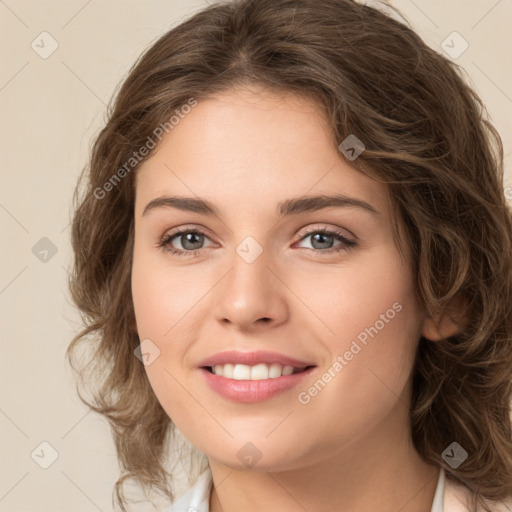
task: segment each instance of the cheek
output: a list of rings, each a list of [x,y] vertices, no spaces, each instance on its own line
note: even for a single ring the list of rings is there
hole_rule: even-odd
[[[315,412],[315,416],[324,416],[336,432],[340,432],[338,425],[343,422],[350,431],[358,432],[377,424],[394,407],[403,399],[403,404],[407,404],[408,380],[412,370],[419,336],[422,313],[414,291],[414,277],[410,268],[404,265],[393,248],[389,246],[373,253],[371,260],[365,258],[346,271],[335,270],[323,283],[336,291],[328,296],[320,292],[318,287],[312,297],[314,306],[330,329],[330,335],[323,338],[323,343],[331,355],[321,379],[309,383],[310,387],[302,397],[303,402],[310,400],[305,408]]]
[[[399,369],[403,368],[404,359],[409,360],[414,353],[419,335],[420,310],[415,296],[411,273],[397,262],[391,263],[388,259],[388,264],[369,267],[357,275],[347,276],[338,303],[334,305],[337,311],[343,311],[343,314],[333,315],[331,320],[335,331],[340,334],[336,347],[338,353],[349,352],[346,356],[351,357],[350,353],[357,352],[357,358],[369,368],[376,364],[380,368]],[[357,346],[361,349],[359,353]]]
[[[349,349],[351,342],[359,336],[359,340],[369,348],[372,338],[382,340],[379,346],[383,349],[401,345],[410,346],[410,338],[414,340],[419,330],[421,312],[414,289],[414,276],[411,268],[402,261],[394,245],[390,242],[360,253],[352,259],[347,258],[347,263],[342,265],[309,267],[303,271],[291,272],[287,277],[290,286],[308,307],[309,311],[307,315],[318,334],[318,339],[322,340],[332,353],[342,353]]]
[[[185,343],[179,341],[187,339],[180,330],[185,325],[191,302],[197,302],[197,297],[189,283],[180,277],[177,270],[162,272],[147,255],[138,255],[135,251],[132,272],[132,292],[136,322],[140,340],[150,340],[157,348],[157,356],[145,369],[150,384],[158,400],[172,419],[179,428],[189,430],[188,421],[180,419],[180,413],[191,409],[189,398],[180,384],[183,380],[181,365],[186,352]]]
[[[186,373],[189,363],[189,349],[191,344],[198,336],[197,330],[202,319],[207,318],[208,306],[204,296],[207,291],[213,287],[218,276],[212,275],[212,283],[209,279],[210,273],[201,273],[200,279],[192,266],[167,266],[161,255],[140,249],[135,246],[132,270],[132,294],[138,333],[141,341],[148,339],[157,346],[158,356],[151,364],[144,367],[151,385],[157,397],[168,413],[190,409],[190,397],[185,390],[188,386]]]
[[[153,338],[165,343],[169,339],[187,323],[190,314],[195,314],[196,308],[201,309],[201,299],[208,287],[208,275],[205,273],[198,277],[192,266],[172,266],[165,263],[165,255],[139,250],[135,247],[132,271],[132,293],[137,326],[141,337]]]

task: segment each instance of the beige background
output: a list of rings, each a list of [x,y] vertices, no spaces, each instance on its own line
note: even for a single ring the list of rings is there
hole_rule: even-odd
[[[1,383],[0,388],[0,511],[22,512],[88,512],[112,510],[111,494],[118,470],[109,428],[103,419],[87,411],[75,395],[73,374],[64,361],[64,351],[77,328],[78,316],[70,304],[66,286],[66,270],[72,262],[69,241],[70,199],[80,168],[85,164],[91,140],[102,125],[108,100],[138,55],[160,35],[206,4],[202,1],[166,0],[136,1],[78,0],[44,1],[0,0],[0,48],[2,63],[0,74],[1,155],[0,216],[2,239],[0,274]],[[427,43],[442,52],[441,43],[455,30],[470,44],[467,50],[455,60],[466,70],[469,80],[481,96],[503,139],[506,154],[507,186],[512,186],[511,162],[512,102],[511,34],[512,0],[396,0],[392,4],[400,8]],[[31,250],[44,237],[48,238],[58,251],[43,263]],[[45,30],[58,44],[57,50],[45,60],[31,46],[33,40],[39,52],[48,51],[52,42],[48,36],[37,37]],[[59,457],[45,470],[34,461],[50,463],[53,448]],[[52,446],[39,446],[44,440]]]

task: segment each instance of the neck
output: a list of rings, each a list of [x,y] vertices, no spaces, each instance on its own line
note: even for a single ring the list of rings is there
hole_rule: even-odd
[[[210,512],[261,512],[278,509],[282,512],[324,512],[331,509],[340,512],[366,512],[373,509],[382,512],[421,512],[430,511],[439,475],[439,468],[425,462],[413,447],[410,432],[404,432],[394,420],[377,425],[372,433],[368,433],[349,445],[314,464],[297,465],[295,469],[283,471],[243,471],[233,469],[214,460],[210,460],[214,486],[210,499]]]

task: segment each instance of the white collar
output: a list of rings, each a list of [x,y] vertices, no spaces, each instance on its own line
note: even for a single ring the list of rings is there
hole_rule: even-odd
[[[168,508],[161,512],[209,512],[209,501],[212,484],[212,475],[211,470],[207,467],[198,477],[195,484],[182,496]]]
[[[169,508],[166,509],[162,512],[209,512],[209,501],[212,483],[212,475],[210,469],[208,468],[200,474],[194,485]],[[445,490],[445,473],[443,468],[441,468],[431,510],[431,512],[444,512],[444,505],[443,505]]]
[[[440,472],[432,505],[431,512],[444,512],[445,481],[446,482],[445,472],[443,468],[440,468]]]

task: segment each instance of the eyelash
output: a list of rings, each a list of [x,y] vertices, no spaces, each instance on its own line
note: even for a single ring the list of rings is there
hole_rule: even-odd
[[[320,254],[326,254],[339,253],[344,251],[348,251],[358,244],[354,241],[347,238],[340,232],[334,229],[318,228],[303,234],[299,240],[299,242],[312,235],[319,233],[326,235],[333,235],[342,243],[333,248],[327,249],[323,249],[306,248]],[[187,234],[191,233],[208,236],[200,230],[188,228],[180,228],[170,234],[164,235],[157,245],[170,254],[188,256],[195,256],[204,248],[189,251],[177,249],[172,247],[171,243],[173,239],[183,234]]]

